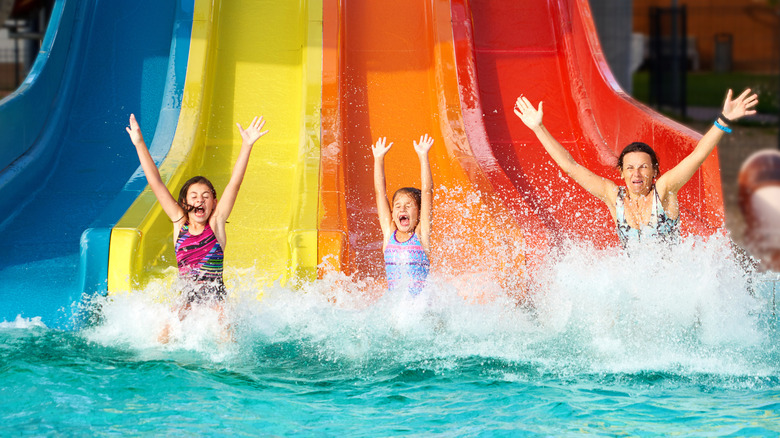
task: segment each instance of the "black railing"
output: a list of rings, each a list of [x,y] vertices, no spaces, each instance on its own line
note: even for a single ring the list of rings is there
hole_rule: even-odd
[[[650,7],[650,41],[649,45],[650,77],[649,101],[651,105],[660,108],[676,110],[684,119],[687,114],[687,103],[686,99],[687,85],[686,78],[689,67],[688,53],[687,20],[686,5],[676,7],[664,8]]]

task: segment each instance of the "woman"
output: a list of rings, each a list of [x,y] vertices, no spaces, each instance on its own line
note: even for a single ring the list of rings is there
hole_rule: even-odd
[[[651,147],[644,143],[635,142],[628,145],[621,153],[618,159],[618,168],[626,186],[619,186],[579,165],[562,145],[556,141],[542,123],[543,116],[542,101],[537,109],[522,95],[517,99],[514,112],[535,134],[555,162],[582,187],[607,205],[616,223],[618,236],[624,248],[631,242],[650,239],[674,240],[678,234],[679,212],[677,193],[691,178],[724,135],[731,132],[729,125],[745,115],[756,114],[754,108],[758,102],[757,96],[747,89],[734,100],[730,89],[727,93],[722,112],[708,131],[700,140],[692,153],[673,168],[659,177],[659,164],[655,153]]]

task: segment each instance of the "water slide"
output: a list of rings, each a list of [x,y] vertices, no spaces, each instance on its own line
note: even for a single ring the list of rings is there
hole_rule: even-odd
[[[606,206],[561,174],[532,133],[513,114],[514,100],[522,93],[535,104],[544,100],[544,121],[548,129],[579,162],[599,174],[621,184],[615,167],[617,156],[624,146],[634,141],[641,141],[652,145],[658,154],[662,174],[692,151],[701,135],[654,112],[625,94],[611,75],[600,47],[587,0],[521,1],[452,0],[453,33],[457,42],[458,74],[469,141],[478,150],[488,149],[500,166],[490,173],[497,184],[505,184],[508,177],[516,192],[515,201],[507,204],[524,227],[527,236],[548,236],[548,242],[562,235],[604,246],[618,244],[612,220]],[[718,157],[714,152],[679,194],[683,232],[707,237],[725,226]]]
[[[624,95],[607,71],[585,0],[538,2],[444,0],[402,1],[391,8],[378,1],[275,2],[259,1],[204,2],[195,3],[183,96],[164,98],[162,108],[182,106],[176,117],[160,109],[160,98],[170,86],[160,77],[156,101],[151,91],[137,92],[157,77],[147,69],[112,67],[121,81],[100,69],[130,61],[131,55],[91,52],[91,46],[140,48],[131,41],[114,41],[105,36],[133,33],[102,29],[93,16],[110,6],[81,2],[82,13],[73,6],[69,20],[55,21],[67,55],[60,55],[51,41],[49,57],[61,56],[62,72],[44,82],[49,100],[23,113],[7,110],[46,74],[43,67],[0,107],[0,118],[18,117],[20,142],[31,145],[9,155],[4,145],[2,190],[8,200],[35,189],[6,189],[11,174],[27,182],[49,180],[37,193],[8,205],[25,205],[1,226],[20,238],[20,254],[3,258],[3,309],[41,316],[71,302],[82,286],[100,282],[100,271],[83,267],[93,240],[106,242],[105,209],[137,198],[111,231],[106,286],[112,292],[136,290],[174,265],[170,223],[145,185],[122,128],[129,111],[138,114],[166,182],[173,192],[191,175],[206,174],[221,192],[241,144],[234,123],[247,124],[255,114],[267,115],[269,134],[257,143],[231,221],[228,268],[262,281],[314,278],[318,264],[362,277],[382,279],[381,241],[373,193],[371,144],[381,135],[396,143],[386,160],[389,193],[402,186],[419,185],[419,165],[411,143],[426,132],[436,139],[430,155],[436,183],[434,266],[460,277],[482,273],[506,286],[520,290],[530,261],[553,246],[562,234],[608,246],[616,244],[607,210],[559,173],[533,136],[511,113],[517,94],[546,102],[546,126],[580,162],[605,176],[615,176],[614,159],[621,146],[637,139],[655,145],[664,171],[690,151],[698,135],[658,115]],[[717,158],[714,153],[679,196],[686,231],[708,235],[724,224]],[[154,118],[176,124],[175,135],[162,142],[166,134],[153,132]],[[56,290],[57,297],[26,296],[21,290]],[[170,25],[167,44],[159,62],[171,64]],[[83,230],[81,255],[62,248],[78,246],[76,237]],[[101,38],[86,38],[88,31],[100,32]],[[64,219],[72,233],[60,233]],[[119,174],[114,188],[102,189]],[[17,281],[16,294],[4,287]],[[88,204],[76,202],[79,189]],[[113,86],[103,90],[108,75]],[[96,138],[104,130],[113,137]],[[23,166],[37,166],[37,174]]]
[[[511,270],[532,270],[532,266],[564,237],[588,241],[600,247],[618,244],[608,210],[559,171],[530,131],[512,113],[514,101],[522,92],[534,102],[545,100],[545,125],[579,162],[598,173],[619,182],[615,167],[617,153],[631,141],[643,141],[655,146],[664,172],[690,152],[700,135],[657,114],[627,96],[612,78],[601,51],[586,0],[528,1],[453,0],[405,1],[388,8],[381,1],[325,1],[324,15],[322,182],[320,205],[319,256],[333,268],[366,277],[382,278],[381,239],[373,198],[371,143],[383,135],[395,143],[386,160],[389,193],[402,186],[419,184],[419,166],[410,144],[424,132],[436,138],[431,158],[438,193],[434,208],[434,263],[458,275],[476,267],[506,277]],[[707,236],[723,226],[723,207],[717,154],[713,154],[679,195],[684,232]],[[494,264],[490,259],[515,257],[514,263]]]
[[[0,102],[0,126],[4,127],[0,145],[0,209],[5,213],[0,222],[4,242],[0,257],[0,320],[12,320],[19,314],[28,318],[39,316],[50,326],[68,326],[72,302],[77,301],[83,291],[104,290],[110,228],[135,198],[133,182],[128,182],[138,165],[134,150],[128,144],[124,127],[130,111],[136,112],[155,156],[165,155],[178,115],[181,87],[175,79],[185,71],[175,55],[187,52],[193,6],[186,1],[160,3],[156,1],[118,2],[62,0],[55,3],[42,48],[29,74],[19,89]]]
[[[383,135],[395,144],[385,159],[388,194],[403,186],[420,186],[420,167],[412,145],[424,133],[431,135],[435,143],[429,154],[437,192],[434,202],[433,264],[439,272],[447,270],[460,276],[481,272],[495,274],[504,282],[513,281],[524,261],[523,255],[494,257],[495,266],[485,265],[497,248],[524,242],[520,227],[501,201],[507,194],[489,181],[468,141],[461,111],[455,64],[449,1],[404,0],[391,6],[379,1],[346,1],[326,0],[324,5],[321,185],[319,229],[319,250],[324,269],[336,269],[361,278],[381,279],[384,275],[381,247],[381,231],[377,220],[373,184],[373,158],[370,145]]]
[[[269,132],[255,144],[237,201],[230,217],[226,261],[226,282],[229,288],[237,278],[245,282],[253,277],[258,287],[276,280],[313,279],[316,274],[317,256],[317,205],[319,166],[319,116],[321,69],[321,4],[317,0],[295,2],[271,0],[196,0],[186,79],[178,126],[168,155],[159,166],[162,178],[176,195],[183,182],[195,175],[204,175],[214,183],[218,196],[228,181],[241,144],[236,122],[246,127],[255,115],[265,115]],[[169,218],[163,213],[151,191],[147,189],[135,201],[112,231],[109,257],[108,288],[110,293],[136,290],[157,277],[170,278],[168,268],[176,265],[171,240],[172,228]]]

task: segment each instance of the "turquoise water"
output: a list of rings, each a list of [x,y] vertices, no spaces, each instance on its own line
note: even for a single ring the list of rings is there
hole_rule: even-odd
[[[335,274],[293,290],[279,286],[264,288],[261,301],[248,273],[230,272],[232,296],[224,319],[211,309],[198,309],[180,323],[162,298],[168,294],[166,285],[152,285],[140,293],[96,300],[92,324],[73,332],[50,330],[31,318],[0,324],[0,360],[2,435],[139,435],[430,436],[562,436],[579,434],[649,436],[777,436],[780,431],[780,359],[773,293],[775,275],[745,271],[731,254],[727,243],[716,240],[708,242],[690,241],[667,253],[631,256],[569,244],[538,269],[532,302],[518,304],[486,275],[434,276],[428,289],[418,298],[389,293],[378,300],[365,298],[363,282]],[[494,292],[496,297],[476,303],[462,297],[472,290]],[[171,324],[172,342],[160,345],[156,338],[166,322]]]

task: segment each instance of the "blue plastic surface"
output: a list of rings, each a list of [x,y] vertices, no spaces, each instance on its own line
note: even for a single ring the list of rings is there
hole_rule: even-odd
[[[140,1],[120,2],[63,0],[56,3],[40,55],[21,88],[0,103],[0,123],[6,133],[0,141],[0,211],[8,212],[0,220],[6,250],[0,251],[0,320],[40,316],[49,327],[70,327],[73,304],[85,293],[99,292],[104,289],[110,229],[146,184],[137,174],[138,159],[124,129],[131,112],[136,114],[155,158],[164,158],[174,134],[184,81],[192,19],[192,0],[177,2]]]

